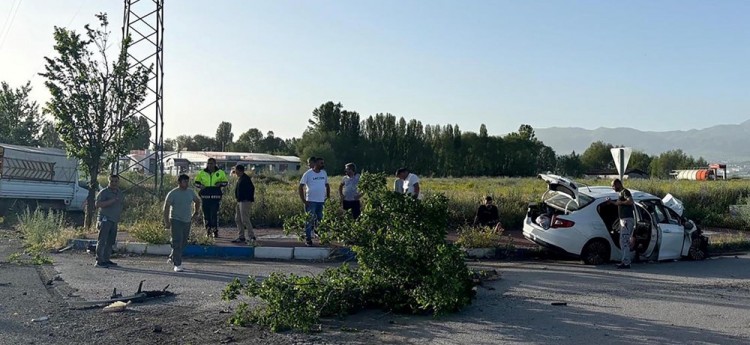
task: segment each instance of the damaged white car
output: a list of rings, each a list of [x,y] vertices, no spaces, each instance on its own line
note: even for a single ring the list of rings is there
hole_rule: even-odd
[[[543,195],[540,203],[530,203],[524,223],[523,232],[524,237],[544,247],[555,249],[580,258],[584,263],[595,265],[621,259],[621,252],[619,244],[619,227],[617,207],[607,201],[617,199],[618,195],[610,186],[580,186],[575,182],[557,175],[543,174],[538,177],[548,183],[548,189]],[[707,255],[708,240],[698,228],[695,223],[682,216],[684,208],[681,202],[669,194],[663,199],[647,193],[630,189],[635,205],[635,244],[631,253],[634,260],[656,261],[686,258],[702,261]]]

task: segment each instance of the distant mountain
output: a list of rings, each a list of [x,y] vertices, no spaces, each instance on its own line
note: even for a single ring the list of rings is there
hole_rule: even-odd
[[[581,128],[563,128],[559,127],[545,128],[535,128],[536,137],[555,150],[557,154],[582,153],[589,147],[591,143],[599,140],[616,145],[622,145],[654,155],[670,150],[681,149],[687,154],[696,158],[702,157],[711,162],[745,162],[750,161],[750,119],[740,124],[734,125],[720,125],[698,130],[657,132],[649,131],[642,131],[630,128],[598,128],[594,130],[589,130]]]

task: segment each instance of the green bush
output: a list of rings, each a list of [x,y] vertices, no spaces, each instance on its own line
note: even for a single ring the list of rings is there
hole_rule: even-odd
[[[67,226],[64,212],[58,212],[51,210],[47,210],[37,209],[33,211],[26,209],[20,216],[18,220],[17,228],[24,236],[25,245],[33,251],[39,252],[62,248],[67,245],[68,241],[79,236],[81,231]]]
[[[127,230],[131,236],[140,241],[152,244],[169,244],[171,236],[168,230],[165,228],[163,220],[159,221],[150,221],[147,220],[143,221],[137,221],[128,227]]]
[[[251,280],[243,286],[238,279],[226,288],[223,295],[224,300],[236,299],[241,294],[265,300],[265,304],[252,310],[243,302],[231,320],[235,324],[242,325],[253,322],[269,327],[275,331],[290,329],[311,330],[318,324],[321,317],[349,314],[363,308],[379,308],[396,312],[441,314],[455,311],[470,303],[473,296],[471,274],[463,259],[464,253],[456,246],[445,242],[448,222],[448,200],[440,194],[430,194],[422,200],[387,191],[385,175],[363,173],[360,182],[360,189],[364,195],[361,217],[355,221],[331,203],[324,209],[324,217],[317,230],[322,242],[339,242],[349,244],[358,257],[356,269],[345,266],[327,270],[315,277],[286,276],[275,274],[261,283]],[[292,222],[298,228],[305,216],[295,215]]]
[[[495,232],[493,228],[486,227],[462,226],[458,232],[458,238],[456,242],[457,245],[463,248],[489,248],[498,246],[502,235],[499,233]]]

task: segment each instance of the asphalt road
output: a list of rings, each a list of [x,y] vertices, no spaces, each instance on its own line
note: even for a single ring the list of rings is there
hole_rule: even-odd
[[[292,344],[570,344],[593,343],[622,344],[722,344],[750,342],[750,256],[719,257],[700,262],[671,262],[651,264],[634,264],[632,270],[618,271],[611,265],[592,267],[573,262],[500,262],[472,263],[477,267],[497,270],[502,277],[478,287],[477,300],[461,312],[438,318],[397,315],[375,311],[362,312],[340,320],[325,320],[323,332],[309,335],[293,333],[273,334],[255,327],[234,329],[225,322],[233,305],[220,300],[221,290],[233,278],[262,277],[274,272],[313,274],[331,265],[296,262],[201,260],[187,258],[184,264],[188,271],[175,274],[163,257],[119,257],[120,268],[100,269],[92,267],[93,257],[80,252],[53,255],[54,264],[41,267],[5,263],[9,253],[18,250],[17,244],[3,238],[0,253],[0,344],[63,344],[90,341],[113,344],[235,343]],[[66,299],[97,299],[107,297],[115,286],[124,294],[133,293],[140,280],[145,280],[144,289],[160,289],[169,284],[176,297],[160,301],[131,305],[130,311],[118,314],[103,313],[98,309],[68,310]],[[48,321],[30,322],[42,316],[50,316]],[[162,332],[152,332],[159,325]]]

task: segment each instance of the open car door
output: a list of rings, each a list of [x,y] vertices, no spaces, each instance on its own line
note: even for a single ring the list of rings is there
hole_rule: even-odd
[[[635,244],[635,255],[645,259],[647,259],[651,257],[656,249],[660,238],[658,228],[654,221],[652,216],[645,206],[640,202],[636,202],[634,206],[636,210],[636,223],[634,228]]]

